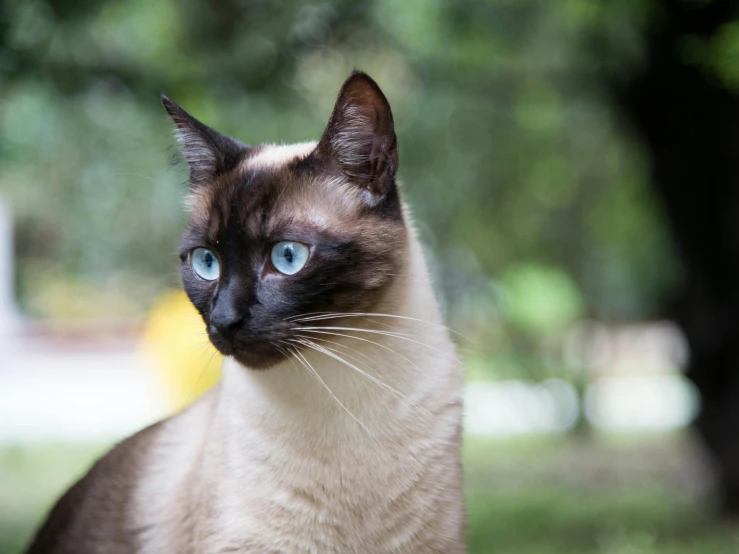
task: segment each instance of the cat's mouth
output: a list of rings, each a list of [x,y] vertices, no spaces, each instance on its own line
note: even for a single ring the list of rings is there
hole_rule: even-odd
[[[215,331],[208,334],[211,342],[216,348],[221,353],[225,356],[230,356],[243,365],[252,369],[267,369],[286,359],[284,351],[267,339],[244,338],[236,337],[229,339],[225,338]]]

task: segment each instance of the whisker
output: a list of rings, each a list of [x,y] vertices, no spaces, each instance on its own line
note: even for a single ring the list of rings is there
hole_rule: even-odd
[[[395,335],[402,336],[411,337],[414,335],[411,333],[404,333],[400,331],[388,331],[381,329],[365,329],[357,327],[344,327],[351,331],[363,331],[381,333],[391,333]],[[301,325],[297,330],[306,329],[337,329],[340,327],[306,327]],[[376,323],[385,327],[389,326],[385,323],[379,323],[375,321],[371,323]]]
[[[276,350],[282,354],[285,358],[287,360],[291,358],[290,356],[285,349],[280,346],[276,344],[272,344]]]
[[[338,361],[357,372],[385,390],[398,400],[404,402],[421,410],[427,413],[428,416],[432,414],[422,406],[413,401],[406,395],[372,375],[350,363],[338,355],[335,350],[316,344],[309,339],[299,339],[301,343]],[[346,354],[344,355],[355,360],[357,360]]]
[[[441,350],[429,345],[412,339],[404,335],[392,332],[368,329],[345,327],[301,327],[300,330],[311,332],[321,331],[325,329],[332,330],[363,332],[376,334],[404,340],[423,346],[439,353],[443,353]]]
[[[198,378],[195,383],[192,387],[190,391],[190,395],[191,399],[194,399],[194,394],[199,384],[202,379],[205,372],[206,371],[218,352],[216,349],[213,353],[208,361],[201,370]]]
[[[326,384],[304,355],[296,349],[294,350],[294,354],[298,360],[302,360],[304,363],[306,368],[318,381],[326,390],[342,409],[367,432],[367,434],[377,442],[381,446],[383,445],[370,430],[344,405]]]
[[[362,357],[370,363],[375,362],[368,355],[355,348],[353,348],[350,346],[339,342],[324,338],[320,337],[306,336],[297,334],[294,336],[307,340],[314,341],[318,341],[322,343],[328,343],[341,348],[346,349]]]
[[[311,312],[307,314],[298,314],[293,316],[289,316],[285,318],[285,321],[293,321],[305,316],[310,316],[331,315],[335,313],[333,312]]]
[[[343,359],[339,357],[336,351],[324,346],[317,344],[312,340],[306,337],[297,337],[297,342],[329,356],[341,362],[365,376],[380,386],[398,394],[401,395],[403,394],[386,384],[370,374],[350,364]],[[356,361],[356,358],[342,352],[346,356]],[[317,339],[321,341],[326,339]]]
[[[203,342],[190,344],[185,347],[185,348],[190,349],[198,349],[202,350],[206,348],[211,344],[210,341],[205,341]]]
[[[297,371],[298,369],[296,365],[295,364],[295,358],[296,360],[295,352],[291,349],[291,345],[287,342],[286,341],[278,340],[280,344],[284,345],[285,349],[290,355],[285,357],[291,362],[292,367]]]
[[[313,331],[315,333],[353,339],[375,345],[388,351],[394,354],[407,362],[417,370],[420,371],[419,366],[414,362],[405,356],[393,349],[387,346],[372,340],[361,337],[358,337],[341,333]],[[327,339],[318,339],[315,337],[311,337],[312,340],[322,340],[327,341]],[[334,341],[328,341],[338,345],[341,344]],[[359,353],[359,351],[355,349],[352,350]],[[368,358],[364,353],[363,355]],[[349,347],[347,345],[341,345]]]
[[[474,343],[472,339],[452,329],[445,325],[416,318],[394,314],[362,312],[349,312],[345,313],[335,312],[315,312],[304,317],[294,316],[288,319],[295,322],[318,321],[328,319],[336,319],[346,317],[382,317],[400,319],[422,323],[443,328],[452,333]]]
[[[356,317],[374,315],[376,314],[352,313],[348,313],[344,314],[340,313],[325,313],[327,314],[309,316],[301,319],[295,319],[292,321],[297,323],[304,322],[318,321],[342,318],[343,317]],[[367,319],[368,322],[383,326],[384,327],[391,327],[390,324],[377,321],[371,319]]]

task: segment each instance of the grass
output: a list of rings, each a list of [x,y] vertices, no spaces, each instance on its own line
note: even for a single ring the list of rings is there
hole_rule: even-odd
[[[695,445],[684,437],[664,436],[626,439],[594,437],[588,440],[568,439],[539,439],[509,442],[470,442],[465,447],[466,491],[468,510],[468,544],[470,554],[520,553],[525,554],[729,554],[739,552],[739,531],[716,521],[709,499],[710,479],[702,465]]]
[[[108,445],[72,444],[50,444],[29,446],[0,446],[0,554],[11,554],[22,551],[36,527],[57,498],[84,473],[94,460],[107,450]]]
[[[710,482],[699,462],[694,445],[684,437],[651,437],[641,440],[621,440],[533,439],[510,441],[468,441],[465,447],[466,486],[469,520],[468,542],[470,554],[729,554],[739,552],[739,533],[736,528],[715,521],[706,495]],[[19,553],[53,500],[75,480],[106,449],[105,445],[50,445],[0,447],[0,554]]]
[[[468,493],[469,523],[468,543],[472,553],[485,553],[510,552],[532,554],[689,554],[727,554],[739,551],[739,543],[731,533],[691,510],[681,507],[675,496],[658,489],[627,490],[596,494],[581,491],[576,493],[554,486],[548,489],[507,492],[493,497],[490,493]]]

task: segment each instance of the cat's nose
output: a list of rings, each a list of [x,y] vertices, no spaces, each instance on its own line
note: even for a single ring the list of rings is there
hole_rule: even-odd
[[[245,317],[233,308],[228,308],[221,310],[214,310],[210,320],[211,324],[223,338],[229,339],[233,338],[234,334],[242,327]]]

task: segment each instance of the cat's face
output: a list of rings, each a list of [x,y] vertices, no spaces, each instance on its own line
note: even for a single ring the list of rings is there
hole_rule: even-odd
[[[354,73],[345,81],[324,134],[319,142],[285,146],[246,146],[203,125],[165,97],[163,103],[177,125],[191,174],[191,219],[182,241],[180,273],[185,290],[205,321],[210,340],[224,355],[231,355],[249,368],[267,368],[285,358],[286,346],[297,347],[290,339],[301,324],[300,318],[318,312],[342,313],[371,311],[401,269],[406,253],[406,229],[395,179],[398,162],[397,144],[389,105],[377,85],[366,74]],[[321,325],[318,320],[307,325]]]

